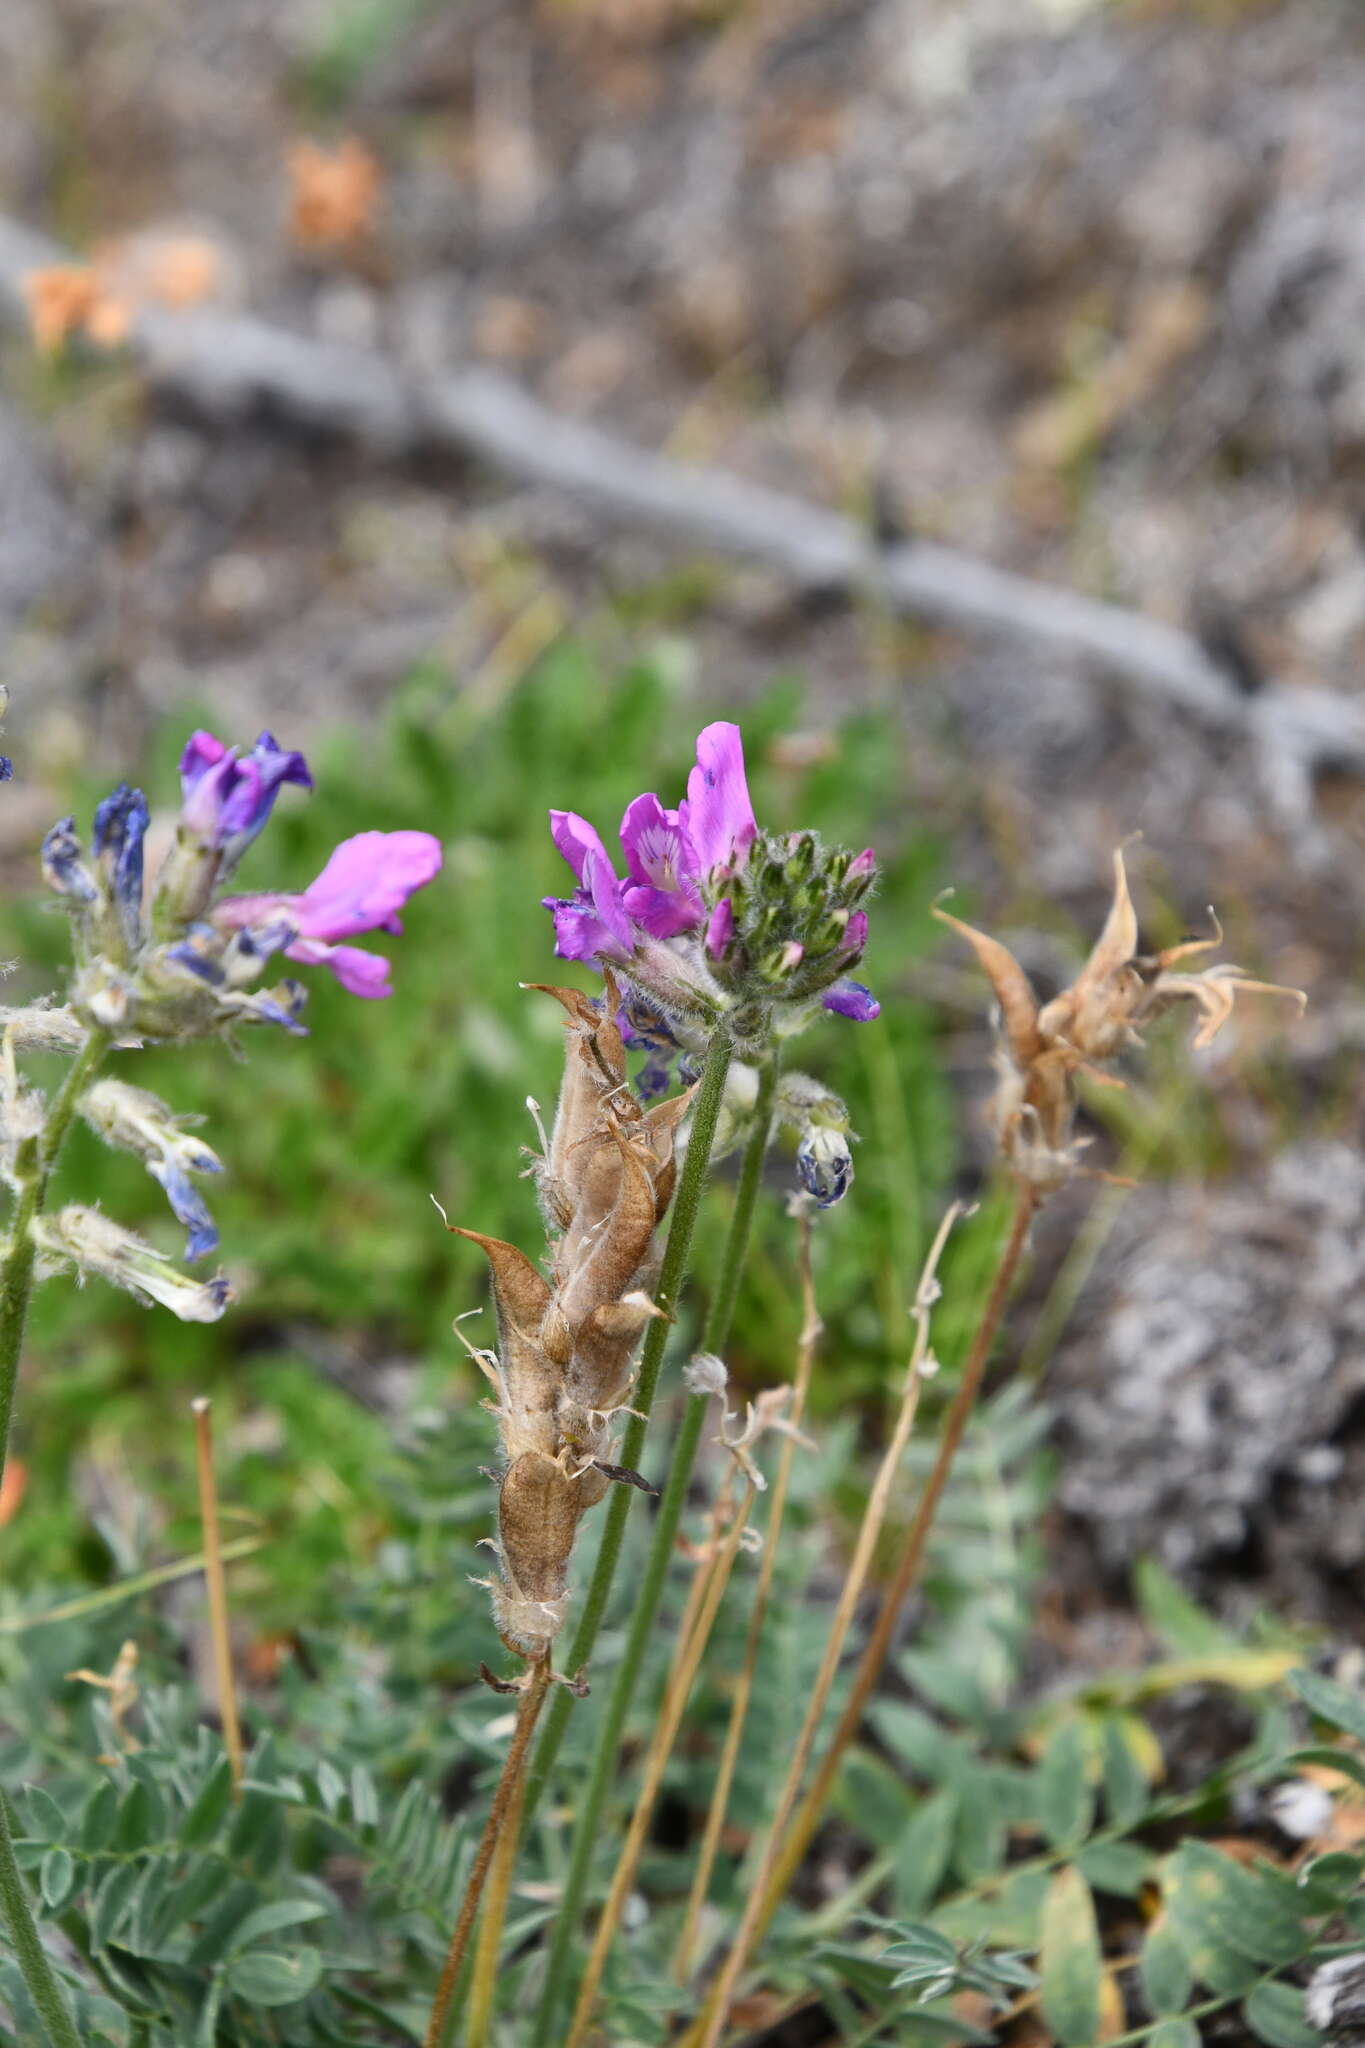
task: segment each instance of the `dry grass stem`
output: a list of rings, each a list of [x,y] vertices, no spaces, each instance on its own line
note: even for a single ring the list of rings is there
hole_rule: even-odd
[[[651,1739],[633,1815],[602,1912],[564,2048],[580,2048],[590,2024],[600,1982],[640,1858],[667,1763],[745,1531],[756,1491],[750,1480],[722,1538],[711,1546],[710,1553],[695,1575],[689,1596],[690,1624],[686,1615]]]
[[[760,1568],[741,1667],[684,1920],[673,1959],[672,1974],[678,1983],[686,1982],[693,1968],[699,1923],[719,1845],[753,1691],[757,1662],[780,1538],[796,1443],[794,1435],[787,1433],[779,1455]],[[817,1309],[812,1268],[810,1215],[804,1211],[799,1218],[799,1264],[803,1310],[790,1419],[794,1430],[802,1419],[821,1325]]]
[[[549,1651],[529,1665],[515,1731],[477,1850],[446,1957],[424,2039],[424,2048],[440,2048],[452,1999],[498,1843],[505,1829],[515,1845],[526,1760],[543,1700],[551,1682]]]
[[[230,1637],[226,1588],[213,1457],[211,1402],[202,1396],[190,1404],[195,1426],[198,1480],[211,1631],[219,1711],[234,1787],[240,1787],[243,1775],[243,1747],[237,1707]]]
[[[895,1427],[872,1487],[806,1713],[777,1802],[767,1839],[749,1894],[749,1901],[729,1952],[709,1996],[695,2037],[701,2048],[715,2048],[724,2027],[732,1993],[763,1923],[764,1904],[784,1846],[784,1833],[793,1810],[888,1509],[895,1476],[913,1426],[929,1350],[930,1309],[937,1296],[936,1269],[949,1233],[961,1212],[956,1203],[946,1213],[933,1242],[920,1279],[913,1308],[916,1330]]]
[[[1038,1203],[1035,1192],[1022,1182],[1018,1186],[1011,1226],[960,1382],[946,1417],[933,1468],[921,1496],[893,1580],[888,1587],[831,1740],[758,1897],[756,1924],[759,1933],[766,1927],[808,1847],[821,1818],[842,1756],[856,1735],[868,1701],[880,1677],[904,1603],[918,1581],[937,1508],[973,1408]]]
[[[525,1768],[518,1768],[496,1841],[485,1888],[485,1906],[480,1922],[470,1985],[466,2048],[483,2048],[495,2006],[502,1937],[518,1850],[527,1775]]]

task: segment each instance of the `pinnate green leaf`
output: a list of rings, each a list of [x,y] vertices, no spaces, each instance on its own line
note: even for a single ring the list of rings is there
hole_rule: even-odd
[[[1241,2008],[1248,2027],[1269,2048],[1320,2048],[1321,2036],[1306,2018],[1303,1992],[1295,1986],[1272,1980],[1256,1985]]]
[[[67,1849],[56,1844],[45,1853],[40,1869],[40,1887],[44,1901],[50,1910],[57,1911],[66,1903],[75,1887],[76,1870],[73,1858]]]
[[[1037,1812],[1044,1832],[1053,1846],[1070,1846],[1082,1841],[1088,1832],[1093,1815],[1093,1798],[1087,1779],[1087,1748],[1084,1729],[1078,1718],[1071,1717],[1061,1723],[1048,1741],[1037,1771]]]
[[[272,1902],[253,1909],[233,1932],[232,1945],[234,1951],[244,1950],[256,1941],[294,1926],[305,1924],[327,1916],[327,1908],[319,1900],[293,1899]]]
[[[283,2006],[303,1998],[317,1986],[322,1974],[321,1956],[315,1948],[305,1948],[288,1955],[266,1951],[253,1951],[237,1956],[228,1967],[226,1980],[229,1991],[249,2004],[262,2007]]]
[[[185,1847],[203,1846],[213,1839],[226,1816],[231,1802],[232,1778],[230,1762],[225,1755],[220,1757],[197,1793],[180,1826],[179,1839]]]
[[[1159,2016],[1182,2012],[1189,2001],[1193,1987],[1193,1974],[1184,1949],[1165,1912],[1151,1922],[1143,1947],[1139,1965],[1144,1994],[1153,2012]]]
[[[1043,1908],[1040,1960],[1042,2014],[1064,2048],[1087,2048],[1098,2039],[1101,2014],[1102,1959],[1093,1899],[1085,1879],[1076,1866],[1067,1866],[1056,1874],[1049,1885]]]
[[[1361,1743],[1365,1743],[1365,1695],[1326,1676],[1307,1669],[1298,1669],[1288,1674],[1290,1684],[1315,1714]]]

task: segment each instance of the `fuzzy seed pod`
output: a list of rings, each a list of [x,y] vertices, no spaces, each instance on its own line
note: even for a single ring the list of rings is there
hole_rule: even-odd
[[[565,1070],[553,1131],[534,1169],[549,1236],[548,1280],[517,1247],[472,1231],[457,1231],[482,1247],[489,1262],[497,1321],[496,1413],[503,1455],[496,1544],[502,1573],[491,1589],[495,1621],[506,1643],[530,1659],[546,1655],[565,1618],[569,1566],[579,1517],[603,1498],[613,1477],[611,1420],[629,1397],[636,1348],[649,1321],[659,1313],[647,1293],[657,1267],[657,1229],[671,1199],[676,1175],[675,1143],[690,1093],[643,1108],[627,1088],[624,1045],[615,1021],[619,996],[609,977],[602,1007],[577,990],[548,988],[565,1010]]]

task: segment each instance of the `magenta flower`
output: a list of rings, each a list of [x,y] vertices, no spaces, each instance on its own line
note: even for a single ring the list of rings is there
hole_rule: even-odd
[[[327,965],[347,991],[364,998],[383,998],[392,993],[386,957],[336,942],[376,930],[402,932],[398,912],[415,891],[432,880],[443,861],[439,843],[431,834],[412,830],[387,833],[370,830],[340,843],[319,875],[302,893],[267,892],[226,898],[214,907],[213,921],[231,930],[266,930],[286,923],[293,935],[283,949],[287,957],[300,963]]]
[[[879,1014],[874,1000],[844,975],[863,956],[868,917],[857,905],[874,882],[875,855],[823,851],[814,833],[759,834],[748,791],[740,729],[722,720],[702,730],[685,800],[670,811],[653,792],[639,796],[626,808],[619,832],[627,871],[622,879],[594,827],[575,812],[551,811],[553,842],[572,870],[577,886],[571,898],[544,898],[555,919],[556,951],[562,958],[615,965],[664,1014],[708,1029],[728,1007],[760,1020],[776,1003],[824,1006],[860,1021]]]
[[[270,732],[263,732],[249,753],[242,757],[210,733],[196,730],[185,747],[180,764],[183,798],[181,823],[193,837],[223,851],[228,865],[234,865],[268,820],[279,789],[285,782],[312,789],[312,778],[302,753],[281,749]]]

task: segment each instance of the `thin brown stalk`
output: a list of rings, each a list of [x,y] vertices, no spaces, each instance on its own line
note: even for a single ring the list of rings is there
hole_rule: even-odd
[[[849,1631],[887,1512],[894,1480],[916,1416],[929,1342],[929,1312],[937,1290],[935,1274],[945,1241],[960,1211],[955,1203],[943,1219],[926,1261],[913,1308],[916,1332],[894,1431],[874,1481],[807,1710],[782,1788],[740,1925],[696,2026],[688,2032],[686,2048],[715,2048],[723,2031],[734,1989],[769,1915],[768,1898],[782,1896],[776,1880],[786,1863],[788,1828]]]
[[[451,2003],[499,1839],[505,1826],[514,1840],[524,1779],[524,1768],[539,1713],[552,1678],[549,1652],[528,1667],[527,1685],[520,1704],[515,1732],[500,1776],[466,1887],[434,2000],[423,2048],[441,2048]]]
[[[198,1478],[206,1578],[219,1712],[234,1788],[240,1788],[243,1775],[243,1747],[236,1698],[213,1452],[211,1401],[202,1396],[191,1403],[195,1429]]]
[[[1036,1191],[1022,1182],[1018,1187],[1011,1225],[960,1381],[946,1417],[933,1468],[919,1502],[893,1580],[888,1587],[831,1741],[796,1817],[762,1906],[765,1927],[816,1830],[842,1755],[858,1731],[866,1705],[880,1677],[905,1602],[918,1583],[938,1506],[975,1404],[1038,1202]]]
[[[691,1974],[701,1913],[708,1893],[750,1705],[796,1447],[795,1434],[803,1415],[821,1326],[814,1291],[809,1214],[800,1215],[798,1260],[803,1310],[790,1418],[792,1430],[785,1435],[778,1461],[760,1568],[742,1662],[686,1912],[673,1959],[672,1972],[675,1982],[684,1983]]]
[[[657,1796],[693,1684],[713,1628],[755,1497],[754,1484],[747,1484],[725,1535],[693,1582],[702,1586],[690,1627],[682,1631],[645,1762],[640,1790],[586,1967],[565,2048],[580,2048],[590,2025],[599,1985],[646,1839]]]
[[[498,1834],[488,1878],[470,1984],[466,2048],[483,2048],[494,2009],[502,1938],[519,1844],[522,1811],[528,1774],[523,1768],[517,1775],[502,1827]]]

